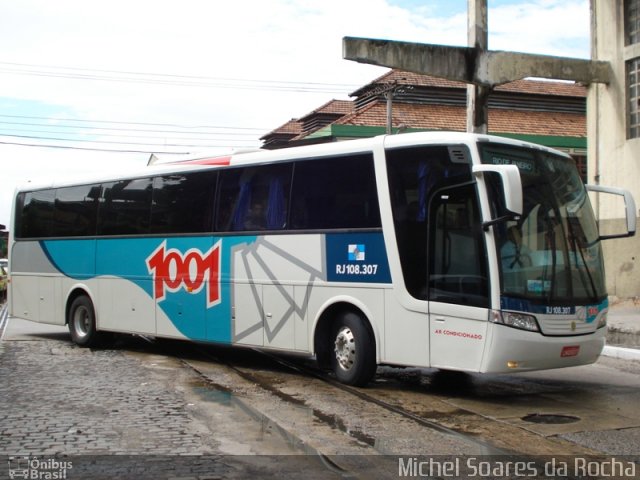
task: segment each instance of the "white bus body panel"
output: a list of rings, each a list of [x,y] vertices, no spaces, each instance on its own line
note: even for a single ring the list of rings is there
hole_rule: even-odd
[[[485,356],[481,364],[480,372],[513,372],[567,367],[594,363],[598,358],[605,344],[606,328],[600,328],[594,333],[588,335],[551,337],[542,335],[538,332],[529,332],[498,324],[489,323],[490,337]],[[573,354],[577,348],[577,354],[563,355],[564,349],[571,349]]]
[[[488,320],[488,309],[435,302],[429,302],[431,366],[446,369],[473,371],[478,371],[484,353]]]

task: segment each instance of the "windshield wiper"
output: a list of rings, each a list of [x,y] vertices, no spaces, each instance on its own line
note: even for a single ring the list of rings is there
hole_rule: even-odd
[[[584,251],[578,244],[578,240],[572,223],[568,217],[567,222],[571,238],[570,241],[572,246],[573,254],[576,264],[575,266],[578,271],[583,282],[586,285],[584,281],[584,276],[582,270],[578,264],[578,259],[576,250],[579,250],[583,265],[587,275],[592,292],[592,300],[596,303],[598,299],[597,290],[593,276],[585,258]]]

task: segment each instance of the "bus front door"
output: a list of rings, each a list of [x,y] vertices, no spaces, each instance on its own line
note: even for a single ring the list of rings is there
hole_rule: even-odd
[[[471,182],[439,190],[434,193],[429,205],[428,268],[428,295],[430,334],[430,349],[431,365],[435,367],[474,371],[479,370],[485,343],[487,326],[489,298],[488,270],[485,251],[484,234],[482,230],[475,184]]]

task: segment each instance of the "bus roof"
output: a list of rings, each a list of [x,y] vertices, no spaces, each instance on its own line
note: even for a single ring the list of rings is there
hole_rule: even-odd
[[[272,150],[264,150],[242,151],[230,154],[217,156],[192,156],[171,162],[157,163],[121,174],[107,172],[85,177],[77,177],[66,179],[56,179],[49,181],[28,183],[18,187],[17,191],[28,191],[108,181],[131,178],[141,178],[171,173],[214,169],[229,166],[268,163],[305,158],[318,158],[339,154],[360,153],[378,148],[395,148],[405,146],[425,144],[472,144],[480,142],[494,142],[546,151],[567,156],[562,152],[537,144],[505,137],[459,132],[436,131],[432,132],[421,132],[379,136],[370,138],[294,147]]]

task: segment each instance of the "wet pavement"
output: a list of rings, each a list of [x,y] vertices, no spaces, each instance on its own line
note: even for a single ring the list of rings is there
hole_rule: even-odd
[[[72,465],[64,478],[244,478],[259,477],[298,478],[301,471],[305,471],[308,478],[341,478],[340,470],[265,416],[245,405],[229,392],[216,388],[172,356],[154,354],[142,340],[129,337],[115,349],[93,350],[79,348],[71,343],[65,329],[36,325],[30,323],[12,319],[0,345],[0,455],[3,466],[11,459],[41,458],[56,464]],[[7,478],[8,471],[0,466],[0,478]],[[274,461],[272,455],[280,456],[285,461]],[[54,473],[46,468],[41,473]]]
[[[239,355],[233,368],[202,357],[191,345],[178,342],[160,342],[156,346],[139,337],[124,336],[110,349],[82,349],[71,343],[66,329],[11,319],[0,344],[0,457],[53,459],[75,462],[74,478],[110,478],[117,473],[127,473],[123,478],[161,478],[191,476],[195,478],[244,478],[248,476],[298,478],[302,470],[307,478],[372,477],[367,472],[397,472],[397,460],[376,458],[384,448],[372,434],[361,432],[356,424],[365,418],[351,414],[333,413],[332,407],[342,412],[353,408],[350,400],[338,398],[330,392],[317,392],[328,409],[314,408],[308,399],[296,401],[281,392],[277,395],[237,372],[245,361],[255,369],[253,354],[243,360],[243,353],[227,348],[223,354]],[[406,422],[417,442],[407,435],[400,436],[393,451],[481,453],[475,441],[438,432],[422,432],[410,422]],[[398,423],[396,433],[403,432],[403,426]],[[406,449],[408,442],[414,443],[414,449]],[[304,382],[313,380],[298,376]]]

